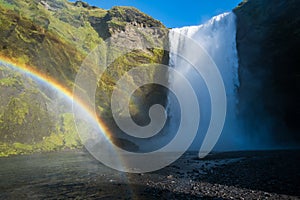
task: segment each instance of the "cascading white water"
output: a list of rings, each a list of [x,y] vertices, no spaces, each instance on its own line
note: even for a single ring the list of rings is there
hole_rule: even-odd
[[[210,117],[210,106],[209,94],[203,80],[187,62],[181,55],[193,54],[193,58],[197,59],[201,59],[200,55],[197,58],[197,52],[193,52],[185,43],[186,37],[193,39],[203,48],[216,64],[222,76],[226,90],[227,102],[227,114],[224,128],[220,139],[217,145],[217,149],[223,150],[228,149],[239,148],[238,145],[242,145],[242,139],[239,135],[239,127],[236,116],[236,107],[237,99],[236,90],[239,85],[238,74],[238,59],[236,45],[236,17],[234,13],[230,12],[231,13],[225,13],[215,17],[203,25],[187,27],[172,29],[169,34],[170,48],[170,65],[189,79],[198,97],[200,103],[201,117],[200,127],[198,133],[203,138],[206,132]],[[171,126],[179,122],[180,113],[178,113],[178,105],[170,97],[169,100],[168,110],[171,117]],[[174,87],[180,87],[181,83],[173,77],[169,77],[170,83]],[[193,145],[198,147],[201,142],[198,137],[198,141]]]

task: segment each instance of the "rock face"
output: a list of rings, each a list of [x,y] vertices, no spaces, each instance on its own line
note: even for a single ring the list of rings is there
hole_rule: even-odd
[[[97,17],[93,16],[89,17],[89,21],[98,33],[101,38],[106,39],[111,36],[118,32],[122,31],[126,31],[125,26],[130,25],[137,27],[144,28],[151,27],[160,28],[164,28],[164,25],[160,22],[152,18],[141,12],[135,8],[131,7],[113,7],[112,9],[108,11],[104,17]]]
[[[299,56],[300,48],[300,17],[298,13],[300,8],[300,3],[296,0],[283,1],[281,0],[249,0],[241,3],[234,11],[237,16],[237,44],[239,59],[239,74],[241,84],[239,90],[239,116],[244,119],[248,130],[253,130],[251,134],[265,134],[270,133],[277,143],[284,145],[292,142],[300,144],[299,124],[298,126],[300,112],[299,101],[300,103],[299,88],[299,64],[300,60]]]
[[[81,1],[73,3],[63,0],[2,0],[0,4],[0,57],[5,57],[20,65],[26,64],[47,75],[54,78],[69,90],[73,89],[75,77],[84,59],[97,46],[103,47],[107,58],[113,60],[98,84],[96,99],[98,113],[111,129],[115,129],[110,110],[111,95],[117,81],[128,71],[134,67],[141,66],[151,63],[168,63],[168,55],[163,49],[169,31],[158,21],[134,8],[128,7],[115,7],[110,10],[106,10],[89,5]],[[62,110],[62,115],[45,125],[45,129],[50,131],[32,137],[28,131],[20,138],[16,135],[21,135],[22,130],[15,131],[4,128],[12,126],[11,122],[3,119],[5,109],[7,110],[10,102],[12,107],[14,101],[0,99],[0,130],[7,130],[0,132],[0,152],[5,155],[10,153],[5,153],[8,148],[17,149],[15,142],[26,143],[23,153],[45,149],[29,146],[47,140],[48,136],[54,139],[50,150],[67,148],[64,134],[68,132],[68,138],[74,129],[70,125],[73,118]],[[164,88],[154,85],[148,85],[135,92],[130,107],[131,116],[139,123],[144,124],[148,122],[148,108],[154,103],[165,105],[167,93]],[[31,113],[27,113],[27,105],[30,105],[32,95],[22,96],[25,91],[15,92],[18,101],[25,101],[23,108],[13,107],[21,115],[23,122],[32,121]],[[0,77],[1,92],[15,91],[13,83],[13,77]],[[38,113],[46,113],[39,118],[46,119],[48,103],[55,98],[50,94],[42,94],[49,102],[45,101],[45,106],[40,106]],[[117,48],[124,45],[135,49],[125,55],[119,54]],[[114,135],[115,143],[120,146],[135,145]],[[23,127],[23,130],[30,130],[30,124],[25,124],[15,127]],[[158,75],[167,76],[154,71],[149,76],[153,78]],[[39,92],[39,86],[33,85],[31,89]],[[71,147],[82,146],[76,140]],[[149,48],[146,44],[154,44],[155,48]],[[133,80],[139,80],[143,77],[133,77]],[[20,87],[24,87],[22,81]],[[149,29],[143,31],[144,27]],[[17,150],[15,154],[21,153]],[[10,135],[8,140],[6,135]]]

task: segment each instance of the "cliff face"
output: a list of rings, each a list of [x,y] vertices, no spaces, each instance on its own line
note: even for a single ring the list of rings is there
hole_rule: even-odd
[[[234,11],[237,16],[237,44],[239,59],[239,74],[241,84],[239,90],[239,116],[244,119],[247,129],[254,130],[251,134],[265,134],[269,130],[276,143],[283,144],[287,144],[293,142],[300,143],[299,124],[298,126],[300,110],[299,104],[300,100],[299,93],[299,64],[300,60],[299,56],[300,48],[300,17],[298,13],[300,6],[299,2],[295,0],[284,1],[280,0],[249,0],[241,3]]]
[[[117,33],[121,31],[126,31],[126,26],[131,25],[136,27],[145,28],[150,27],[160,28],[164,28],[164,26],[159,21],[155,20],[152,18],[141,12],[135,8],[131,7],[114,7],[110,10],[108,10],[104,17],[100,17],[92,16],[89,17],[89,21],[94,28],[103,39],[106,39]]]
[[[72,90],[77,72],[86,56],[98,45],[104,48],[109,59],[114,59],[99,82],[96,97],[98,113],[111,128],[115,129],[110,110],[111,94],[117,81],[131,68],[149,63],[168,63],[167,55],[163,49],[168,31],[160,22],[132,7],[115,7],[110,10],[105,10],[92,6],[80,1],[73,3],[63,0],[0,0],[0,56],[7,58],[18,64],[26,64],[49,76],[54,78],[64,86]],[[37,109],[28,107],[35,96],[26,90],[15,90],[14,75],[9,75],[8,69],[0,68],[0,80],[1,94],[8,94],[10,90],[17,100],[4,98],[0,98],[0,151],[2,155],[24,153],[77,147],[81,146],[72,123],[72,116],[65,112],[62,104],[60,109],[61,115],[54,119],[51,112],[47,108],[50,101],[56,98],[49,93],[41,94],[40,101],[46,103]],[[134,119],[142,124],[147,123],[148,115],[146,109],[153,103],[165,104],[167,94],[164,88],[153,85],[149,85],[142,88],[135,93],[133,99],[138,99],[131,102],[131,113]],[[6,120],[4,113],[11,105],[22,118],[21,122]],[[126,45],[138,49],[125,55],[118,54],[117,47]],[[52,118],[48,123],[44,123],[43,127],[34,125],[40,122],[33,119],[33,115],[43,121]],[[44,133],[30,133],[30,126],[34,126],[39,130],[48,130]],[[115,142],[121,146],[129,143],[122,139],[118,140],[116,135]],[[32,84],[29,88],[41,93],[39,86]],[[15,106],[14,101],[21,101],[25,104],[20,107]],[[146,42],[155,44],[155,48],[147,48]],[[26,81],[19,81],[20,87],[24,87]],[[155,77],[158,73],[154,71],[150,76]],[[142,31],[138,28],[148,28],[148,31]],[[153,36],[157,37],[157,41],[152,41]],[[8,129],[4,127],[15,127],[15,129]],[[157,26],[158,30],[150,29]],[[138,80],[142,77],[133,77]],[[105,42],[108,38],[110,43]],[[41,116],[35,115],[39,112]],[[147,97],[151,94],[151,99]],[[50,142],[52,146],[48,148]]]

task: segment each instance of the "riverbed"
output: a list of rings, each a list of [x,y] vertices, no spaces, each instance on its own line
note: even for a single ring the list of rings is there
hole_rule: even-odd
[[[272,151],[217,152],[215,152],[201,160],[197,158],[197,152],[188,152],[173,164],[159,171],[143,174],[132,174],[115,171],[105,166],[95,159],[87,152],[79,150],[18,156],[0,158],[0,199],[117,199],[240,199],[299,199],[300,193],[300,150]]]

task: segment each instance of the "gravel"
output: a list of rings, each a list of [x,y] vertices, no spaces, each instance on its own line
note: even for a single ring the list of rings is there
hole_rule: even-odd
[[[132,174],[117,172],[106,167],[94,159],[87,152],[75,151],[32,155],[28,156],[18,156],[7,158],[0,158],[0,199],[64,199],[68,198],[75,199],[170,199],[210,199],[214,200],[225,199],[299,199],[300,193],[300,151],[291,150],[287,151],[270,151],[234,152],[214,153],[201,160],[197,158],[197,152],[188,152],[173,164],[161,170],[155,172],[142,174]]]

